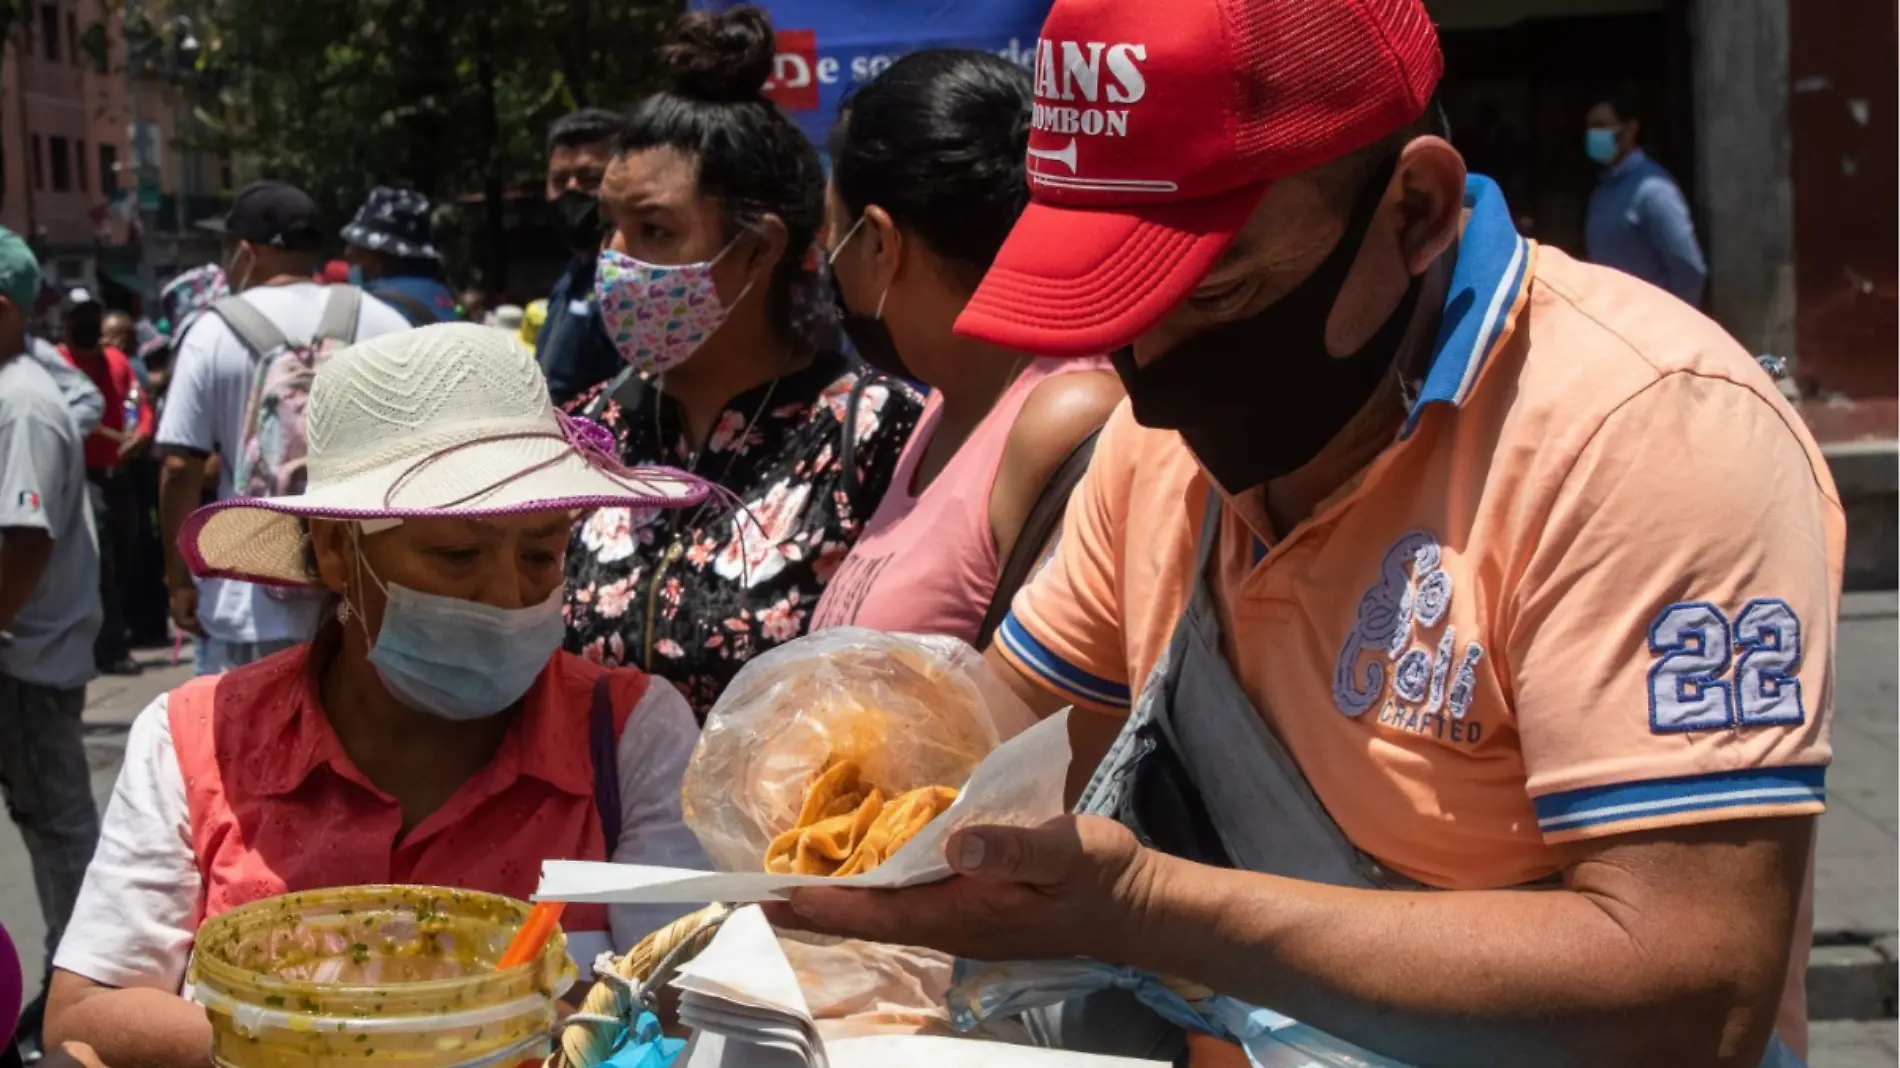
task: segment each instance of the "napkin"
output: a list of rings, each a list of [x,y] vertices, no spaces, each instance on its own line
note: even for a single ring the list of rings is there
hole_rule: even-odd
[[[842,1039],[828,1046],[817,1030],[795,974],[763,913],[755,907],[735,911],[701,955],[684,966],[670,985],[680,991],[679,1019],[695,1032],[679,1063],[682,1068],[886,1068],[895,1064],[917,1068],[1164,1068],[1162,1063],[1048,1050],[970,1039],[920,1035],[884,1035]]]
[[[777,938],[759,908],[746,908],[731,915],[702,954],[682,967],[670,985],[681,992],[678,1020],[696,1033],[684,1056],[686,1067],[717,1065],[727,1068],[829,1068],[824,1046],[792,969],[779,947]]]
[[[713,902],[741,903],[784,899],[787,890],[807,886],[892,889],[944,880],[952,873],[943,853],[946,840],[956,829],[976,825],[1034,826],[1064,814],[1063,794],[1070,757],[1066,710],[1043,721],[992,751],[974,770],[953,806],[928,824],[883,864],[868,873],[844,878],[774,874],[761,872],[720,873],[652,866],[570,861],[546,861],[534,900],[628,904],[701,904]]]
[[[1168,1062],[1104,1056],[951,1037],[949,1036],[873,1036],[845,1039],[831,1045],[831,1068],[886,1068],[895,1064],[920,1068],[1168,1068]]]

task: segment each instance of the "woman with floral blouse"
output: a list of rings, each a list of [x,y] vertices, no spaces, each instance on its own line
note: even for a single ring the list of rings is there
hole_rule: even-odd
[[[580,526],[569,555],[568,648],[600,663],[633,665],[673,681],[701,718],[745,661],[805,632],[820,594],[876,509],[922,408],[922,398],[904,382],[869,370],[822,342],[833,324],[830,294],[822,288],[814,242],[823,218],[824,180],[814,148],[761,91],[771,71],[774,35],[762,12],[746,5],[717,14],[686,14],[663,53],[672,88],[641,101],[618,141],[601,190],[601,216],[612,230],[595,275],[602,320],[630,369],[572,406],[609,428],[625,461],[679,466],[721,486],[730,496],[696,509],[648,513],[603,508]]]

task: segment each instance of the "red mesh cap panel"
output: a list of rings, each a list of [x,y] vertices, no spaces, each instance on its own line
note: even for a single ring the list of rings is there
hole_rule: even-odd
[[[1421,116],[1444,67],[1434,27],[1419,0],[1221,0],[1225,27],[1234,42],[1238,105],[1236,149],[1255,180],[1283,177],[1347,155],[1405,127]]]
[[[1093,355],[1131,341],[1163,319],[1204,276],[1273,180],[1339,157],[1402,129],[1420,116],[1443,67],[1435,34],[1419,0],[1056,0],[1038,45],[1028,168],[1032,201],[959,321],[959,331],[1026,351],[1051,355]]]

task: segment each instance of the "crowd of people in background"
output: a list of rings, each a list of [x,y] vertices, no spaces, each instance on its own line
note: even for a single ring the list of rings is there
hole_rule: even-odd
[[[1253,727],[1275,709],[1253,691],[1299,684],[1280,710],[1330,705],[1354,695],[1351,646],[1335,681],[1330,649],[1299,652],[1300,671],[1237,678],[1213,621],[1283,559],[1274,533],[1344,506],[1386,448],[1439,449],[1430,433],[1412,438],[1425,409],[1464,405],[1487,346],[1531,344],[1508,328],[1449,321],[1434,348],[1405,332],[1460,301],[1519,315],[1530,268],[1497,186],[1464,172],[1428,90],[1385,110],[1408,113],[1354,144],[1342,133],[1301,164],[1328,161],[1308,184],[1275,185],[1248,231],[1219,262],[1185,246],[1159,281],[1135,260],[1091,261],[1135,309],[1074,325],[1036,303],[1051,286],[1020,254],[1032,201],[1047,194],[1028,167],[1038,76],[992,54],[926,50],[895,61],[853,94],[823,154],[767,96],[775,36],[763,12],[749,6],[683,16],[660,54],[667,86],[618,111],[582,110],[548,131],[546,196],[571,257],[546,299],[520,306],[450,283],[424,196],[378,186],[339,231],[307,192],[281,180],[240,191],[218,225],[224,255],[162,289],[148,322],[108,309],[86,289],[59,295],[58,340],[41,340],[39,265],[17,236],[0,231],[0,763],[10,813],[26,837],[48,931],[49,1034],[96,1045],[107,1064],[197,1064],[209,1035],[201,1012],[177,995],[197,922],[260,895],[348,882],[429,881],[525,896],[548,856],[702,865],[683,826],[676,785],[700,723],[737,672],[761,652],[842,625],[952,636],[989,651],[990,662],[1037,709],[1126,714],[1147,670],[1178,673],[1180,656],[1226,681],[1216,703]],[[1704,271],[1679,190],[1642,152],[1634,104],[1606,102],[1588,116],[1589,153],[1606,169],[1590,211],[1591,253],[1695,303]],[[1354,838],[1447,887],[1518,884],[1556,875],[1545,840],[1498,828],[1509,879],[1458,867],[1484,850],[1419,844],[1470,833],[1345,802],[1340,778],[1377,779],[1358,742],[1327,742],[1347,773],[1308,772]],[[125,767],[101,830],[79,730],[86,685],[97,674],[140,670],[132,650],[189,637],[199,679],[162,698],[132,728]],[[1364,316],[1363,349],[1328,354],[1328,315],[1363,243],[1399,310]],[[622,949],[669,914],[570,910],[574,944]],[[1446,629],[1435,675],[1412,666],[1422,694],[1475,701],[1481,655],[1466,653],[1462,675]],[[1353,450],[1327,485],[1304,485],[1294,504],[1263,491],[1329,448]],[[1203,406],[1229,382],[1275,400],[1214,426]],[[1171,367],[1148,365],[1136,338],[1186,315]],[[1242,639],[1278,657],[1292,639],[1265,616],[1229,620]],[[1210,278],[1311,268],[1309,280],[1207,292]],[[1135,217],[1155,240],[1204,241],[1207,228]],[[1434,478],[1483,480],[1476,452],[1461,450]],[[1649,315],[1691,315],[1643,289],[1617,291]],[[1272,393],[1275,374],[1304,375],[1314,399]],[[1344,216],[1344,234],[1309,240],[1302,226]],[[1176,673],[1158,698],[1207,697]],[[1564,736],[1578,761],[1613,744]],[[1464,1007],[1439,1014],[1410,1005],[1425,1034]],[[1285,363],[1253,361],[1255,347],[1290,345]],[[1376,576],[1379,550],[1369,540],[1354,571]],[[1367,894],[1414,885],[1398,874],[1365,883]],[[1522,769],[1482,787],[1522,794]],[[1315,616],[1359,602],[1329,590]],[[1358,731],[1360,705],[1323,725]],[[1539,270],[1591,270],[1552,254]],[[1295,577],[1277,597],[1316,596]],[[37,1044],[40,1005],[21,1033]]]
[[[1050,538],[1097,429],[1121,395],[1105,361],[1049,362],[954,337],[949,327],[1028,201],[1023,156],[1032,91],[1028,72],[986,53],[926,52],[900,61],[840,119],[829,180],[818,150],[762,92],[772,67],[773,33],[760,11],[686,18],[666,50],[670,84],[623,113],[586,109],[561,118],[548,131],[547,196],[573,257],[546,300],[489,309],[482,291],[448,286],[425,197],[378,186],[339,231],[323,225],[324,209],[292,183],[260,180],[240,192],[221,221],[222,261],[186,272],[162,287],[152,338],[139,344],[134,320],[79,289],[64,295],[57,347],[32,341],[29,297],[20,297],[22,335],[76,419],[90,419],[83,451],[96,539],[57,538],[98,593],[80,597],[42,581],[33,601],[59,600],[72,618],[41,626],[32,610],[16,615],[14,629],[87,652],[57,679],[58,707],[41,716],[75,726],[89,675],[140,670],[129,651],[188,637],[199,676],[217,676],[278,654],[336,656],[333,674],[373,649],[322,637],[363,591],[311,592],[202,557],[191,517],[207,505],[294,501],[322,476],[272,453],[319,418],[276,395],[277,368],[346,351],[389,352],[422,327],[469,320],[485,339],[530,361],[551,403],[604,429],[599,448],[626,471],[662,465],[709,488],[685,508],[590,508],[557,553],[560,642],[579,663],[637,669],[679,695],[690,726],[750,658],[818,627],[853,624],[987,639],[996,617]],[[97,987],[174,984],[194,886],[191,855],[182,855],[163,901],[140,895],[154,838],[192,840],[159,774],[120,780],[139,825],[108,819],[81,924],[159,970],[133,975],[66,940],[59,965]],[[65,769],[74,831],[44,888],[52,958],[98,832],[80,762]],[[177,739],[140,727],[127,765],[159,770],[189,758]],[[692,862],[653,835],[614,856]],[[652,822],[655,810],[636,792],[627,819]],[[376,573],[415,577],[389,558],[373,557]],[[35,814],[15,806],[40,858]],[[360,761],[350,730],[329,714]]]

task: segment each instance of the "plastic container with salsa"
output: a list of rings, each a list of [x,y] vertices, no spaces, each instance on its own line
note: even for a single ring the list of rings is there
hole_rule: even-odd
[[[188,974],[189,996],[206,1007],[213,1027],[213,1060],[225,1068],[339,1068],[346,1065],[399,1065],[403,1068],[481,1068],[537,1061],[548,1053],[556,1000],[577,978],[560,932],[551,937],[536,960],[498,973],[494,966],[528,913],[528,904],[498,895],[436,887],[362,886],[288,894],[232,909],[202,924]]]

